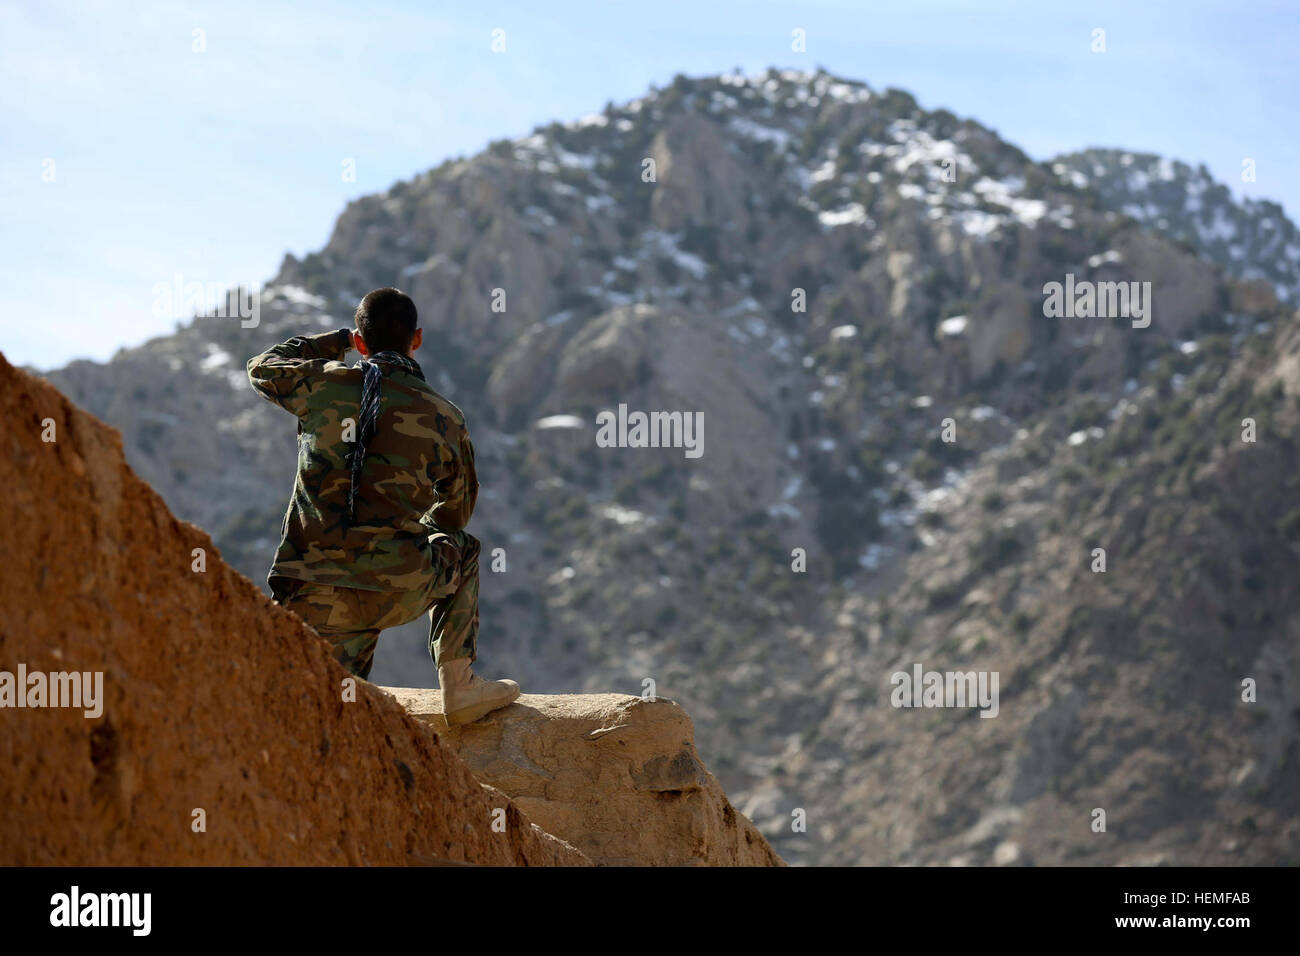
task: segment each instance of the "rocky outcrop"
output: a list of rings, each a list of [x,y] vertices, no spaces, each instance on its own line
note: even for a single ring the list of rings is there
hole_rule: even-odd
[[[481,787],[452,749],[372,685],[350,680],[319,638],[222,561],[206,533],[173,517],[156,493],[124,464],[119,434],[70,404],[55,388],[11,367],[0,355],[0,486],[4,487],[0,545],[0,766],[0,865],[397,864],[584,865],[582,853],[536,827],[503,795]],[[69,696],[38,698],[31,674],[81,673],[89,693],[68,707]],[[25,705],[17,708],[14,680],[22,672]]]
[[[503,792],[541,826],[574,844],[596,863],[608,865],[722,865],[775,866],[784,865],[755,827],[731,805],[719,784],[698,759],[690,716],[673,701],[612,694],[578,695],[522,695],[515,704],[471,725],[449,727],[443,722],[440,692],[425,689],[385,688],[413,714],[436,727],[442,741],[458,753],[479,780]]]

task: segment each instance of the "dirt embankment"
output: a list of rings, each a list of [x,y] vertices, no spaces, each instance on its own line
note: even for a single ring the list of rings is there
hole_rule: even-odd
[[[582,853],[535,827],[503,796],[479,785],[463,762],[426,727],[369,684],[357,682],[354,702],[345,700],[345,673],[329,656],[323,642],[222,561],[207,534],[173,517],[159,496],[124,464],[119,434],[74,406],[49,384],[15,369],[0,355],[0,670],[0,864],[395,864],[464,861],[483,864],[570,865],[587,863]],[[15,691],[36,702],[32,675],[74,672],[103,675],[98,716],[86,718],[85,707],[15,707]],[[14,687],[21,666],[27,686]]]

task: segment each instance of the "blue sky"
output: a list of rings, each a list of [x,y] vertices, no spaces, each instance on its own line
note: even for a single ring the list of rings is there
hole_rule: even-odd
[[[106,359],[118,348],[170,331],[176,319],[154,315],[154,285],[174,281],[260,284],[273,275],[286,251],[301,255],[322,246],[345,202],[503,137],[518,137],[546,121],[570,120],[668,83],[676,73],[758,72],[770,66],[828,70],[872,85],[907,88],[926,106],[974,117],[1038,158],[1095,144],[1155,152],[1206,166],[1238,194],[1279,200],[1293,220],[1300,209],[1300,4],[1280,2],[984,2],[980,0],[743,2],[441,3],[69,3],[0,1],[0,348],[11,361],[48,369],[78,357]],[[1239,179],[1245,156],[1257,161],[1257,182]],[[1089,51],[1094,28],[1106,30],[1106,53]],[[807,53],[791,51],[793,29],[806,30]],[[505,30],[505,53],[490,50],[493,28]],[[356,160],[356,182],[341,177],[344,159]],[[207,49],[194,51],[194,30],[202,30]]]

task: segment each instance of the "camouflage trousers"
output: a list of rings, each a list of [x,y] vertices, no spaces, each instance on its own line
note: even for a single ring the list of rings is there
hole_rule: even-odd
[[[480,543],[474,536],[460,531],[433,533],[429,539],[433,549],[435,573],[429,584],[423,589],[391,592],[332,586],[272,575],[269,580],[275,602],[297,614],[333,647],[336,659],[350,672],[364,679],[370,673],[380,631],[414,621],[427,612],[430,618],[429,653],[435,663],[464,657],[475,661],[478,628],[479,562]]]

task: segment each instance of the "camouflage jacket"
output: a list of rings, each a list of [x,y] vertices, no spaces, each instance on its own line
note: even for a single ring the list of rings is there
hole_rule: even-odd
[[[265,398],[298,417],[298,462],[294,487],[271,574],[317,583],[370,590],[401,591],[424,587],[434,572],[428,537],[433,530],[458,531],[469,522],[478,493],[473,449],[462,412],[417,376],[390,365],[385,371],[378,427],[368,447],[357,496],[355,524],[347,523],[350,451],[356,434],[363,373],[360,366],[349,367],[342,361],[350,343],[346,328],[332,332],[293,338],[248,361],[247,370],[252,387]]]

